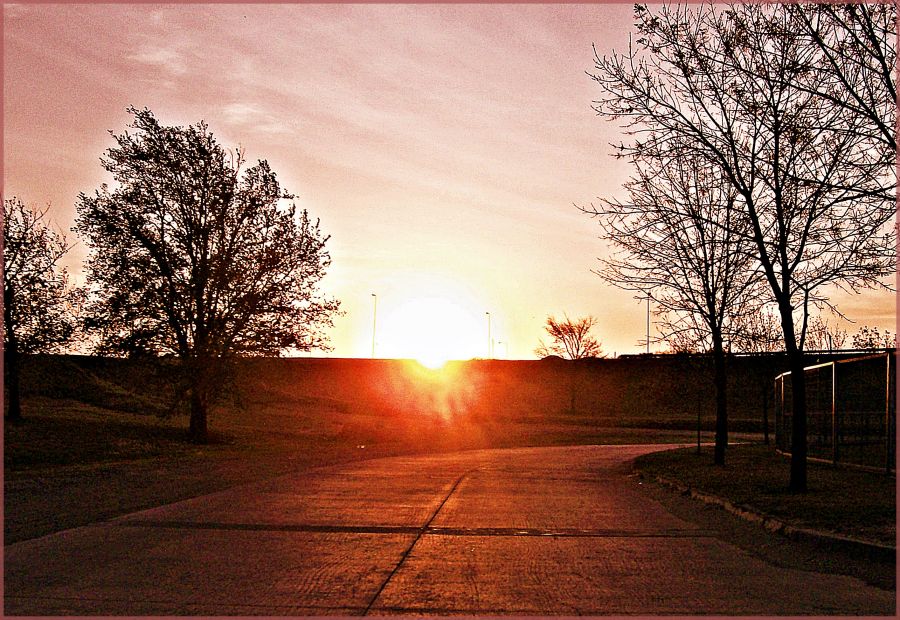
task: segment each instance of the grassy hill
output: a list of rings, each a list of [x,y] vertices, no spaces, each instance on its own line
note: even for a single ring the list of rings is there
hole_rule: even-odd
[[[451,363],[436,372],[409,361],[388,360],[292,358],[238,360],[210,418],[214,446],[269,452],[334,448],[402,452],[500,446],[693,440],[699,420],[706,440],[711,437],[714,412],[708,360],[674,357],[571,361],[554,360],[530,361],[477,360]],[[25,425],[5,429],[5,467],[10,469],[134,459],[196,450],[183,440],[187,422],[183,394],[178,393],[178,364],[173,360],[137,360],[80,356],[37,355],[25,358],[22,382]],[[736,358],[731,365],[730,422],[732,431],[762,433],[762,415],[767,391],[778,368],[770,359]]]
[[[392,360],[300,359],[251,359],[238,361],[210,418],[212,443],[200,447],[187,442],[187,413],[179,386],[179,368],[172,360],[137,360],[47,355],[26,357],[23,370],[23,425],[4,425],[5,541],[13,542],[301,469],[382,456],[487,447],[566,445],[601,443],[693,443],[699,414],[704,442],[713,440],[713,400],[708,368],[703,360],[676,357],[597,360],[580,363],[556,361],[477,361],[453,363],[440,371],[430,371],[413,362]],[[781,368],[777,358],[737,358],[732,361],[730,385],[731,438],[760,438],[764,394]]]

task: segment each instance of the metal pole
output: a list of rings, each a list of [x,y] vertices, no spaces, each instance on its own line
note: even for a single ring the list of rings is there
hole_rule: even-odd
[[[374,360],[375,356],[376,336],[377,305],[377,296],[374,292],[371,295],[373,299],[373,317],[372,340],[372,347],[371,356]]]
[[[888,474],[891,470],[892,461],[891,454],[891,440],[890,415],[891,393],[890,389],[891,379],[891,363],[892,355],[890,351],[885,354],[886,360],[886,378],[885,405],[885,469]]]
[[[487,345],[488,353],[488,358],[491,359],[492,357],[492,348],[491,325],[491,316],[490,312],[485,312],[488,320],[488,341]]]
[[[833,362],[831,363],[832,369],[831,411],[832,415],[832,457],[833,465],[836,465],[838,460],[838,425],[837,418],[836,395],[837,391],[836,380],[836,372],[837,364]]]
[[[649,354],[650,350],[649,344],[650,344],[649,336],[650,332],[650,297],[648,293],[647,300],[647,307],[646,330],[646,353]]]
[[[780,400],[781,424],[780,428],[776,423],[776,443],[782,449],[781,445],[783,441],[785,446],[789,445],[786,441],[785,433],[787,428],[784,420],[785,414],[784,385],[786,375],[782,374],[780,384]],[[781,431],[780,436],[782,441],[779,441],[779,427]]]
[[[701,408],[698,401],[697,412],[697,417],[696,452],[698,455],[701,454]]]

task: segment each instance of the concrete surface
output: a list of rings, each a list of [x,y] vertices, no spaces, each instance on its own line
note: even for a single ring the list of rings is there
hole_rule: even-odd
[[[425,614],[526,615],[590,614],[894,615],[895,591],[874,587],[854,578],[780,565],[716,537],[711,531],[674,515],[628,477],[633,457],[665,447],[656,445],[490,450],[434,456],[385,458],[287,475],[15,544],[5,547],[5,615],[421,615]]]

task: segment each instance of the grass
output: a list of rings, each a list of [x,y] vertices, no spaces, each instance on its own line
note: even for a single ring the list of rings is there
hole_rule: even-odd
[[[698,456],[695,448],[674,450],[645,455],[635,461],[635,468],[645,473],[679,481],[688,486],[726,499],[737,505],[742,505],[797,526],[829,531],[892,546],[896,546],[896,478],[883,474],[810,463],[808,470],[808,493],[794,494],[788,490],[789,474],[789,460],[768,445],[729,445],[724,468],[713,465],[712,448],[704,447]]]
[[[184,422],[178,418],[161,418],[102,408],[76,401],[37,398],[25,401],[23,408],[25,420],[22,424],[6,424],[4,439],[4,468],[8,471],[41,469],[131,461],[166,456],[185,456],[197,453],[219,451],[230,443],[229,438],[216,434],[209,446],[194,446],[185,441]]]
[[[277,359],[241,360],[222,401],[210,414],[211,445],[198,448],[186,443],[186,407],[178,405],[177,372],[171,361],[125,360],[75,356],[29,356],[23,372],[23,425],[5,427],[4,466],[7,472],[118,462],[173,456],[240,454],[252,459],[277,454],[357,450],[389,454],[478,448],[606,443],[681,443],[694,441],[696,431],[695,397],[687,413],[671,403],[672,388],[657,390],[662,396],[655,401],[648,397],[647,375],[667,376],[701,394],[703,385],[684,381],[683,373],[634,372],[635,363],[598,368],[591,372],[570,366],[537,362],[455,364],[438,373],[400,361]],[[572,376],[578,379],[578,396],[572,409]],[[745,427],[735,420],[735,429],[757,430],[745,415]],[[704,420],[703,439],[710,439],[711,419]],[[635,406],[637,392],[643,393],[644,407]]]

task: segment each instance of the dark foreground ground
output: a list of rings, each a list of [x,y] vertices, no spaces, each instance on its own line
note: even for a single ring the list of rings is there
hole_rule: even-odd
[[[719,510],[705,511],[681,497],[645,486],[631,474],[632,459],[660,445],[476,450],[438,455],[383,458],[307,470],[15,544],[5,546],[5,613],[15,615],[171,615],[420,615],[729,614],[752,615],[894,615],[893,566],[853,562],[828,550],[772,536]]]
[[[696,437],[697,403],[703,388],[684,378],[691,367],[664,365],[648,373],[634,373],[641,365],[630,362],[591,369],[550,362],[478,362],[455,365],[436,373],[411,362],[380,360],[246,360],[237,366],[210,418],[211,445],[196,447],[185,441],[186,413],[178,394],[176,369],[166,361],[123,360],[73,356],[35,356],[27,358],[23,378],[25,424],[6,426],[4,436],[5,538],[13,542],[312,466],[347,462],[379,456],[500,447],[689,441]],[[760,425],[761,417],[745,412],[744,426]],[[689,387],[694,395],[686,406],[675,397]],[[702,420],[704,441],[712,437],[709,419]],[[656,402],[647,395],[659,392]]]
[[[653,452],[667,444],[694,444],[699,411],[701,441],[713,440],[698,378],[671,364],[636,372],[634,364],[585,370],[543,363],[485,363],[433,372],[411,363],[328,360],[257,360],[238,369],[211,417],[212,443],[198,447],[185,441],[186,422],[165,367],[91,358],[33,357],[26,373],[25,424],[4,427],[6,612],[14,614],[445,614],[698,613],[893,614],[896,562],[871,560],[827,544],[791,540],[632,476],[632,459],[644,453],[640,465],[725,495],[738,489],[740,501],[777,512],[781,518],[885,543],[895,540],[894,478],[827,468],[824,479],[813,472],[812,494],[800,499],[788,496],[785,462],[761,443],[762,399],[749,373],[730,438],[758,445],[731,447],[728,468],[711,468],[711,457]],[[229,563],[235,553],[251,554],[241,567]],[[607,447],[563,447],[604,443]]]
[[[391,455],[424,454],[483,448],[601,444],[692,443],[697,439],[698,411],[702,441],[712,441],[708,378],[704,367],[691,360],[604,360],[581,366],[555,362],[473,362],[431,372],[412,362],[381,360],[246,360],[237,366],[210,418],[213,441],[204,447],[185,442],[186,419],[176,391],[177,375],[170,363],[70,356],[34,356],[27,359],[23,380],[25,424],[6,426],[4,435],[5,541],[10,543],[294,471]],[[811,494],[795,499],[786,492],[787,464],[770,449],[734,447],[726,469],[711,467],[711,458],[653,456],[642,467],[659,467],[695,486],[750,504],[789,520],[885,542],[895,540],[894,478],[815,467]],[[770,402],[760,392],[776,369],[770,360],[743,360],[732,370],[731,440],[758,442]]]

